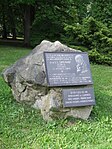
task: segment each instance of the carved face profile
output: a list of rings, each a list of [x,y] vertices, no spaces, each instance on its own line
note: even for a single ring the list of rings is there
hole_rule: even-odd
[[[80,64],[84,62],[83,58],[80,54],[75,56],[75,60],[77,64]]]
[[[78,74],[79,73],[84,73],[88,71],[87,67],[82,55],[79,54],[75,56],[76,66]]]

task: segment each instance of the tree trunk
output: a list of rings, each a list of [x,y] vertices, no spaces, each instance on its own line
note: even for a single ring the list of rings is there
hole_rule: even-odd
[[[16,38],[16,23],[14,14],[13,7],[11,7],[8,3],[8,12],[9,14],[8,15],[10,20],[11,28],[11,32],[13,37],[11,38],[15,40]]]
[[[4,6],[2,5],[3,12],[2,10],[3,13],[2,14],[3,27],[3,31],[2,35],[3,39],[7,39],[7,32],[5,19]]]
[[[12,31],[13,38],[15,41],[16,37],[16,28],[14,27],[13,26]]]
[[[3,34],[2,35],[3,39],[7,39],[7,33],[5,21],[3,23]]]
[[[24,46],[29,47],[30,45],[30,5],[25,5],[24,19]]]

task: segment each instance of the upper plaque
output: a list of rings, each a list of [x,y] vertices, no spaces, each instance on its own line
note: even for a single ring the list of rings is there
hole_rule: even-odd
[[[69,86],[80,85],[93,84],[90,70],[90,66],[88,56],[89,55],[85,52],[44,52],[45,65],[46,69],[47,81],[49,86]]]

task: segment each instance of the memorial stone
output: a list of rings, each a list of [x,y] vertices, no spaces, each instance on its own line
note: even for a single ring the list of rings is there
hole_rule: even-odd
[[[72,87],[78,83],[78,85],[82,84],[82,80],[84,84],[87,82],[90,84],[92,84],[91,74],[90,74],[89,70],[88,59],[86,59],[86,54],[78,53],[75,55],[75,52],[80,52],[78,51],[70,48],[65,45],[61,44],[59,41],[53,42],[51,42],[44,40],[31,51],[31,53],[24,57],[20,59],[8,68],[2,72],[3,77],[5,81],[10,87],[14,96],[14,97],[17,101],[22,103],[26,103],[32,107],[33,107],[40,110],[44,120],[48,120],[47,121],[55,119],[65,118],[69,116],[72,116],[76,118],[87,119],[89,116],[91,112],[93,106],[89,105],[90,106],[76,107],[63,107],[63,97],[62,99],[63,86],[64,86],[66,90],[69,84]],[[44,52],[48,52],[46,54],[49,52],[52,52],[60,54],[60,52],[66,53],[66,56],[64,56],[64,60],[61,60],[61,55],[59,60],[58,60],[56,55],[52,55],[55,59],[56,65],[52,64],[53,60],[49,59],[49,55],[47,55],[46,63],[48,63],[50,67],[52,74],[50,74],[50,70],[47,67],[48,73],[48,79],[50,75],[50,79],[47,85],[47,80],[46,75],[44,59]],[[87,68],[88,71],[84,73],[79,74],[81,70],[83,73],[83,69],[79,66],[78,61],[79,63],[82,56],[86,64],[83,68]],[[72,57],[67,53],[69,52],[73,52],[73,57]],[[53,67],[56,68],[55,73],[56,71],[56,75],[53,71]],[[58,81],[55,81],[56,76],[59,76],[58,77]],[[76,80],[73,76],[75,72]],[[69,77],[72,77],[72,81],[71,78],[69,81]],[[67,77],[63,76],[67,74]],[[80,56],[76,56],[77,54]],[[75,66],[77,63],[77,67]],[[60,68],[61,65],[61,70]],[[89,76],[88,78],[86,77]],[[72,82],[73,79],[73,84]],[[69,91],[68,94],[69,96]]]

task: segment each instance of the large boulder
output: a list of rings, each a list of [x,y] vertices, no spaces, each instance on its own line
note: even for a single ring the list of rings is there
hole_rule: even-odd
[[[47,86],[46,76],[45,69],[43,54],[44,51],[58,52],[65,51],[67,52],[72,51],[77,51],[74,49],[72,49],[62,44],[58,41],[57,41],[53,43],[45,40],[43,41],[42,41],[40,45],[36,46],[31,52],[31,53],[23,58],[22,58],[15,63],[4,71],[3,72],[3,77],[5,81],[11,88],[15,99],[20,102],[24,102],[28,104],[29,104],[35,108],[40,109],[44,119],[47,120],[57,119],[61,118],[65,118],[69,116],[74,116],[72,117],[78,118],[87,119],[89,116],[92,109],[92,106],[79,107],[75,108],[64,108],[62,103],[62,89],[60,86],[59,88],[53,87],[51,88]]]

